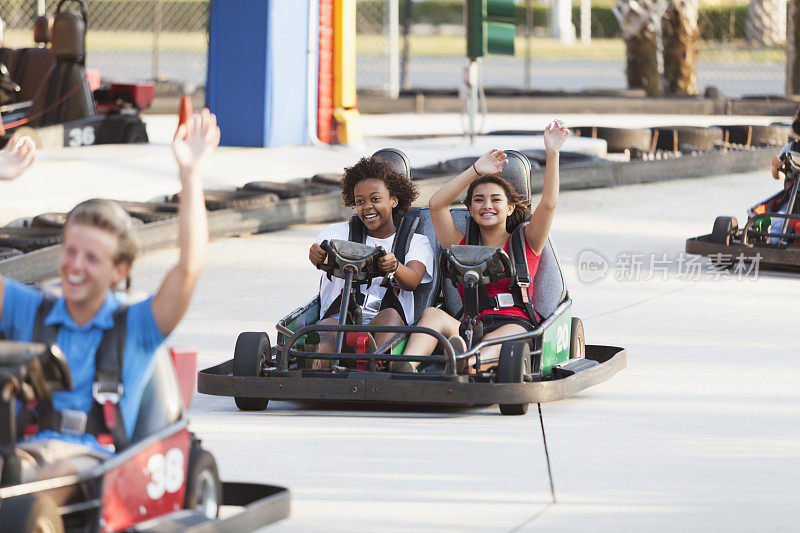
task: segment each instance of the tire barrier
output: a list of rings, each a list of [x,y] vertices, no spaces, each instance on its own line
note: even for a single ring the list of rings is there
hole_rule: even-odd
[[[590,138],[598,138],[606,140],[607,144],[607,152],[612,153],[622,153],[626,151],[635,150],[649,151],[651,149],[652,137],[652,131],[648,128],[643,128],[633,129],[595,126],[581,127],[571,128],[576,136]]]
[[[61,228],[41,227],[29,227],[0,228],[0,246],[19,249],[24,252],[28,252],[42,248],[60,244],[63,240],[63,232]]]
[[[787,144],[791,131],[791,127],[787,125],[771,125],[767,126],[759,125],[721,125],[720,127],[723,131],[723,140],[730,144],[737,144],[747,146],[760,146],[764,145],[781,146]]]
[[[652,128],[653,134],[656,138],[656,148],[664,150],[679,151],[690,148],[696,150],[709,150],[713,149],[716,143],[721,143],[724,141],[723,130],[719,127],[669,126]]]
[[[0,261],[23,255],[22,251],[14,248],[4,247],[0,247]]]
[[[320,184],[339,186],[342,178],[343,178],[343,173],[320,173],[314,175],[311,179],[312,182]]]
[[[154,202],[139,202],[121,201],[121,205],[131,216],[140,220],[145,223],[167,220],[176,217],[178,209],[177,204]]]
[[[244,190],[240,189],[235,191],[225,190],[203,190],[206,208],[210,211],[233,208],[249,208],[262,207],[278,202],[278,195],[267,193],[255,190]],[[179,195],[175,194],[170,199],[170,203],[177,205]]]
[[[291,198],[296,198],[328,193],[334,191],[338,192],[338,188],[332,185],[320,184],[307,180],[300,182],[285,182],[257,181],[246,183],[241,189],[270,193],[277,195],[279,199],[283,200]]]
[[[718,150],[691,155],[673,154],[665,159],[597,162],[567,166],[561,170],[561,190],[571,190],[608,187],[760,170],[766,172],[776,151],[774,147],[762,148],[752,147],[746,150],[730,149],[726,151]],[[353,212],[342,205],[340,192],[334,188],[328,193],[288,199],[255,208],[230,208],[213,211],[208,214],[210,238],[222,238],[280,230],[292,225],[322,223],[343,220]],[[6,259],[0,258],[0,274],[14,278],[23,283],[36,283],[57,275],[61,246],[56,245]],[[177,242],[177,218],[173,218],[145,224],[138,232],[143,252],[149,252],[175,246]],[[442,176],[417,182],[421,194],[417,205],[423,205],[437,190],[453,176]],[[545,170],[540,169],[532,171],[532,192],[540,193]],[[155,206],[161,209],[178,209],[176,204],[120,202],[126,204]],[[0,246],[16,247],[0,242]]]

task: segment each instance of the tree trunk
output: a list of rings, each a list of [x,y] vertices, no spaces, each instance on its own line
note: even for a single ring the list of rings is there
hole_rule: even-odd
[[[698,0],[673,0],[666,12],[662,21],[664,52],[664,71],[668,93],[679,95],[694,95],[698,94],[697,79],[697,65],[699,30],[698,25]]]
[[[656,35],[650,31],[645,31],[631,37],[625,41],[627,54],[627,62],[626,73],[629,88],[644,88],[648,96],[659,96],[661,92],[661,84],[658,64]]]
[[[745,36],[748,43],[752,46],[766,47],[780,45],[786,42],[786,0],[751,0],[748,6],[745,24]]]
[[[800,53],[800,12],[800,0],[789,0],[788,7],[788,18],[786,56],[787,65],[786,76],[786,89],[787,95],[796,95],[800,94]]]

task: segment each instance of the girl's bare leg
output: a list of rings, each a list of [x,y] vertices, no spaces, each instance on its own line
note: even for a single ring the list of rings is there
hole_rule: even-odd
[[[426,308],[417,326],[430,328],[441,333],[447,338],[458,333],[460,325],[460,322],[441,309],[437,308]],[[429,355],[433,353],[438,343],[437,339],[427,334],[419,333],[415,333],[411,335],[404,352],[408,355]]]
[[[497,364],[502,346],[503,345],[497,344],[485,348],[481,350],[480,354],[482,362],[481,369],[483,371]],[[515,324],[506,324],[488,334],[484,335],[483,340],[488,340],[513,335],[518,333],[522,333],[526,331],[522,326]],[[475,363],[474,359],[470,361],[470,365]]]
[[[370,322],[371,325],[396,326],[401,326],[405,325],[404,321],[396,310],[392,308],[388,308],[380,311]],[[396,333],[388,332],[380,332],[374,334],[374,338],[377,345],[379,347],[396,335]]]
[[[320,336],[320,342],[317,351],[323,353],[330,353],[334,350],[336,334],[335,332],[319,332]],[[330,368],[332,361],[328,360],[315,359],[311,361],[311,369],[319,369]],[[319,321],[318,324],[331,325],[338,324],[338,317],[331,317]]]

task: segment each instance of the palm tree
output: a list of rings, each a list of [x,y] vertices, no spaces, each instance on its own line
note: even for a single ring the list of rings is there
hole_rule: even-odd
[[[769,47],[783,44],[786,40],[786,11],[787,5],[786,0],[751,0],[748,5],[747,16],[745,24],[745,38],[751,46]]]
[[[662,21],[664,50],[664,72],[667,89],[670,94],[693,95],[698,93],[697,82],[697,65],[699,30],[698,21],[699,0],[672,0]]]
[[[661,32],[661,20],[671,0],[616,0],[612,10],[618,21],[626,47],[626,73],[629,88],[644,88],[648,95],[655,96],[662,94],[662,84],[663,66]]]

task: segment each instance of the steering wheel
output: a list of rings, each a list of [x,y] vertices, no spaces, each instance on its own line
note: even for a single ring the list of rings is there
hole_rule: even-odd
[[[444,275],[455,282],[464,285],[470,282],[482,285],[499,282],[503,279],[509,278],[515,275],[515,270],[506,252],[500,249],[486,246],[464,245],[452,245],[450,250],[444,249],[445,262],[444,267]]]
[[[378,259],[386,255],[386,250],[382,247],[375,247],[364,244],[341,240],[326,240],[319,244],[327,254],[327,262],[317,267],[327,273],[329,277],[345,278],[348,271],[352,272],[354,282],[364,283],[378,277],[382,277],[386,274],[381,271],[378,265]]]
[[[73,384],[70,370],[64,355],[56,345],[47,345],[40,343],[27,343],[2,340],[0,344],[0,370],[15,377],[18,381],[29,385],[36,399],[48,399],[53,391],[70,390]]]
[[[11,77],[8,69],[4,63],[0,63],[0,88],[5,94],[3,95],[6,102],[10,101],[13,102],[18,100],[18,97],[21,91],[21,87]]]

